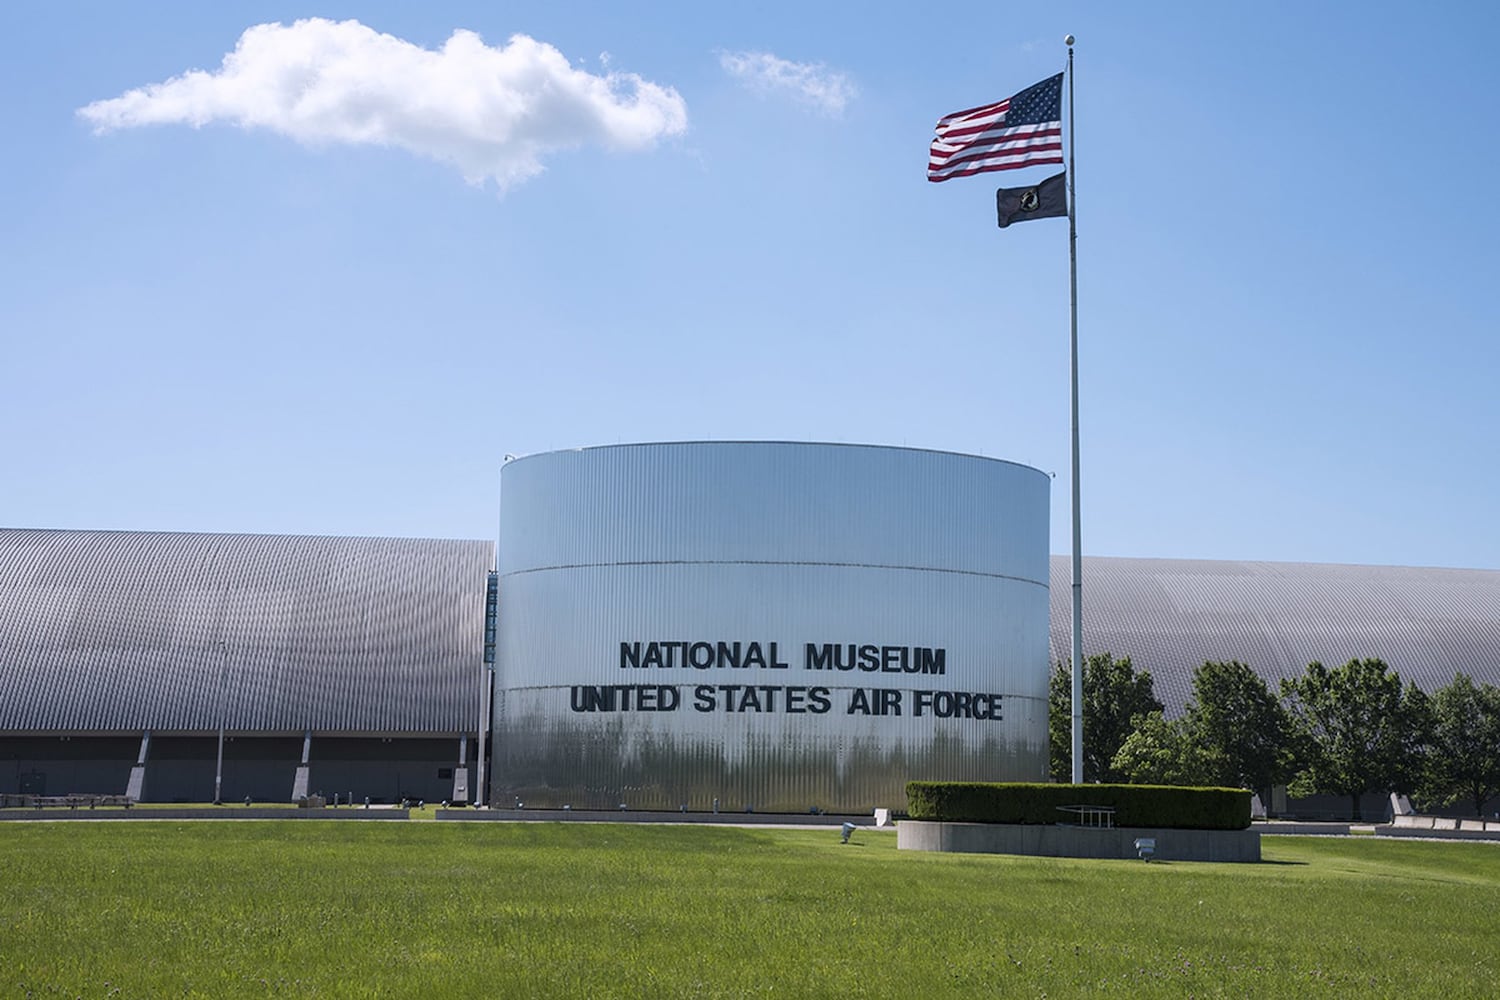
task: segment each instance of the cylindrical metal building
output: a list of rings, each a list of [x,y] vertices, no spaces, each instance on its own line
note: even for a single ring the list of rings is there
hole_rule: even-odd
[[[908,779],[1047,780],[1048,476],[1028,466],[971,456],[903,448],[793,443],[707,442],[616,446],[539,454],[503,466],[499,550],[500,602],[492,802],[556,807],[795,812],[902,808]]]

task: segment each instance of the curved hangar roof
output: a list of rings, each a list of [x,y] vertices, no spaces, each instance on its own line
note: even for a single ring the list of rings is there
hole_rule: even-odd
[[[1320,564],[1087,557],[1083,561],[1084,652],[1129,655],[1135,668],[1151,670],[1156,695],[1170,715],[1179,713],[1191,695],[1192,671],[1209,660],[1238,660],[1252,667],[1274,687],[1281,678],[1301,675],[1314,659],[1332,667],[1356,658],[1378,657],[1404,678],[1431,692],[1464,671],[1477,681],[1500,686],[1500,571]],[[1071,661],[1071,557],[1051,557],[1051,651],[1053,662]]]
[[[473,727],[474,673],[482,643],[485,578],[494,561],[489,541],[0,529],[0,731],[216,731],[219,719],[219,667],[223,664],[229,730],[268,732],[457,733]],[[1500,571],[1282,563],[1086,557],[1084,561],[1085,649],[1126,655],[1153,675],[1156,695],[1176,714],[1190,696],[1192,671],[1205,660],[1240,659],[1271,681],[1297,675],[1315,658],[1333,666],[1356,657],[1377,656],[1430,691],[1460,672],[1500,686]],[[1070,659],[1071,559],[1051,557],[1051,659]]]
[[[223,716],[230,731],[437,734],[473,729],[477,702],[476,671],[482,651],[486,579],[493,562],[493,544],[486,541],[52,530],[0,529],[0,731],[215,732]]]

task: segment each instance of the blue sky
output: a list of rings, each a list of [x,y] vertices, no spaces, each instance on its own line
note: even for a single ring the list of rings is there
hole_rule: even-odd
[[[1440,14],[1382,5],[948,4],[937,14],[912,5],[321,4],[8,5],[0,14],[3,127],[0,316],[4,340],[0,522],[4,526],[494,537],[502,455],[653,439],[791,439],[907,445],[1004,457],[1054,472],[1052,551],[1069,552],[1068,269],[1064,219],[996,229],[993,190],[1047,177],[1048,166],[928,184],[925,152],[938,116],[1006,96],[1064,68],[1066,32],[1077,35],[1077,173],[1085,554],[1500,568],[1496,265],[1499,70],[1486,53],[1500,7],[1448,5]],[[314,114],[286,96],[325,70],[335,49],[345,78]],[[235,75],[222,66],[249,28],[261,31]],[[211,74],[119,101],[194,70]],[[292,28],[308,17],[348,24]],[[455,29],[478,34],[453,50]]]

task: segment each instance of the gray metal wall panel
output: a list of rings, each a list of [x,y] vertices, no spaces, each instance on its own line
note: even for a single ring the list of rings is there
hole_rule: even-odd
[[[494,548],[487,542],[438,540],[0,529],[0,731],[214,731],[222,718],[230,731],[453,732],[472,726],[476,669],[482,642],[484,582]]]
[[[503,468],[494,799],[552,806],[709,809],[716,798],[728,810],[858,809],[904,803],[904,781],[917,777],[1043,779],[1046,773],[1047,476],[1011,463],[934,452],[838,445],[695,443],[627,446],[540,455],[511,462]],[[787,668],[621,668],[621,641],[776,642]],[[807,670],[806,643],[944,647],[944,675]],[[622,684],[665,685],[682,699],[674,711],[575,712],[571,688]],[[1003,720],[916,718],[912,713],[917,690],[1003,694]],[[775,687],[781,710],[726,711],[728,684]],[[849,714],[855,689],[900,691],[901,716]],[[826,688],[828,713],[785,712],[788,688]],[[698,687],[713,689],[714,709],[698,711]]]
[[[1465,672],[1478,682],[1500,685],[1500,571],[1291,563],[1086,557],[1084,563],[1084,652],[1129,655],[1136,667],[1151,670],[1156,693],[1171,715],[1180,713],[1191,696],[1192,672],[1206,660],[1240,659],[1275,686],[1281,679],[1299,676],[1314,659],[1334,667],[1355,658],[1377,657],[1429,692],[1450,682],[1456,672]],[[1051,657],[1054,662],[1069,662],[1071,558],[1054,555],[1051,562]]]
[[[671,561],[749,561],[925,567],[949,572],[1004,573],[1031,580],[1048,579],[1046,540],[1034,537],[1035,525],[1048,521],[1046,475],[1015,463],[913,449],[772,442],[722,442],[602,447],[529,456],[505,464],[502,477],[501,571],[508,574],[558,566]]]

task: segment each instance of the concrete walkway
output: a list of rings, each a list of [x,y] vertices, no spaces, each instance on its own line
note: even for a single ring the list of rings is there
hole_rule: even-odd
[[[876,829],[874,817],[867,815],[701,812],[629,810],[499,809],[437,809],[434,818],[441,821],[574,822],[660,823],[797,828],[817,828],[840,827],[847,822],[862,828]]]
[[[188,820],[215,821],[238,820],[333,820],[342,821],[409,820],[409,811],[395,807],[302,809],[292,808],[230,806],[190,808],[136,806],[131,808],[96,808],[0,809],[0,821],[117,821]]]

